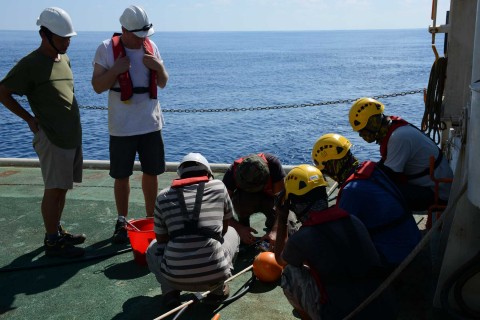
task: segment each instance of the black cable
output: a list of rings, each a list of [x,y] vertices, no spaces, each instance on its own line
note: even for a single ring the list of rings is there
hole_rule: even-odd
[[[462,311],[467,315],[475,319],[480,319],[480,312],[469,307],[466,303],[463,297],[462,291],[465,284],[474,276],[480,272],[480,251],[468,262],[461,268],[462,270],[461,274],[457,280],[454,287],[454,294],[455,300]]]
[[[425,101],[425,109],[421,124],[421,130],[431,137],[434,142],[438,145],[440,142],[440,131],[445,130],[445,123],[441,122],[441,117],[444,87],[446,75],[447,59],[446,57],[440,57],[433,63],[430,74]]]
[[[23,266],[13,267],[4,267],[0,268],[0,273],[7,272],[30,270],[44,268],[55,267],[72,264],[85,262],[99,259],[112,257],[121,254],[132,251],[132,248],[127,248],[122,250],[91,256],[84,257],[78,259],[64,260],[52,263],[36,264]]]

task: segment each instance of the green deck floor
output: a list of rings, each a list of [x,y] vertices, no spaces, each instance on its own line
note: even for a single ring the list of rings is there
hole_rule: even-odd
[[[110,242],[116,218],[115,204],[113,198],[113,181],[106,170],[85,169],[83,181],[68,192],[62,222],[69,232],[82,232],[87,234],[87,240],[83,246],[87,253],[85,257],[76,261],[45,257],[43,249],[44,229],[40,209],[43,192],[43,184],[39,168],[30,167],[0,166],[0,319],[153,319],[170,311],[162,307],[162,297],[159,285],[146,266],[136,265],[129,245],[114,245]],[[211,319],[218,311],[221,319],[268,319],[279,320],[296,318],[278,283],[267,284],[257,281],[246,295],[225,306],[214,306],[203,304],[193,304],[178,319]],[[129,219],[145,217],[140,174],[136,171],[131,180],[130,212]],[[235,274],[250,266],[257,251],[253,247],[241,250],[235,265]],[[252,271],[247,271],[230,282],[231,292],[235,294],[252,276]],[[264,216],[259,213],[251,217],[251,225],[259,231],[259,236],[263,235]],[[159,177],[159,188],[167,187],[176,175],[172,173],[165,173]],[[400,310],[399,319],[416,319],[409,310]],[[191,300],[188,292],[181,295],[184,301]],[[216,178],[222,179],[222,173],[216,173]],[[438,315],[431,319],[446,319]],[[416,216],[418,222],[424,217]],[[173,319],[174,314],[165,319]]]
[[[87,251],[86,257],[73,263],[69,260],[44,257],[43,246],[44,228],[40,213],[43,185],[39,168],[0,167],[0,319],[153,319],[169,311],[162,307],[161,290],[154,276],[148,272],[148,268],[135,264],[129,245],[113,245],[110,241],[116,217],[115,205],[113,199],[113,181],[106,170],[84,170],[84,181],[68,193],[62,221],[69,232],[85,232],[88,240],[82,245]],[[220,319],[296,319],[278,284],[264,284],[257,281],[249,293],[220,310]],[[135,173],[131,182],[130,218],[140,218],[145,216],[139,174]],[[197,304],[190,307],[179,319],[211,319],[217,312],[219,307]],[[235,266],[237,273],[250,265],[256,252],[251,248],[240,253]],[[233,293],[252,277],[249,271],[230,282]],[[175,175],[167,172],[159,178],[160,188],[166,187]],[[262,233],[263,216],[258,214],[252,217],[252,225]]]

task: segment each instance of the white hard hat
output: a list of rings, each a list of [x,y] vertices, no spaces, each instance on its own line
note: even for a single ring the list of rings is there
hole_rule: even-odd
[[[122,15],[119,20],[121,24],[125,29],[139,37],[142,38],[149,36],[151,36],[154,32],[153,26],[150,22],[146,12],[140,7],[132,5],[124,10]]]
[[[37,26],[42,26],[47,28],[53,33],[59,36],[64,37],[69,37],[77,35],[73,28],[73,24],[69,15],[66,11],[60,8],[56,7],[51,7],[43,10],[36,22]]]
[[[198,153],[190,153],[186,155],[185,155],[182,160],[178,167],[177,172],[177,174],[181,177],[184,173],[188,172],[197,171],[203,171],[201,170],[207,171],[213,177],[213,173],[207,160],[202,154]],[[187,162],[195,162],[198,164],[194,166],[184,167],[183,168],[183,164]]]

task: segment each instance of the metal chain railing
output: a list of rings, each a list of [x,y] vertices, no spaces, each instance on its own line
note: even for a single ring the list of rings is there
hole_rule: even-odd
[[[314,103],[283,105],[264,106],[254,107],[242,107],[220,108],[192,109],[174,109],[162,108],[162,112],[177,113],[200,113],[223,112],[235,112],[252,111],[275,110],[282,109],[301,108],[318,106],[333,105],[341,104],[352,103],[358,99],[356,98],[354,99],[344,99]],[[395,97],[423,93],[423,89],[414,90],[385,94],[374,96],[371,98],[379,99]],[[99,106],[93,106],[83,105],[79,107],[82,109],[99,110],[107,110],[109,107]]]

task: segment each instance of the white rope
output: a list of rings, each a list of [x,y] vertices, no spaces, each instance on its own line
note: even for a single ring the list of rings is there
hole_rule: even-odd
[[[244,269],[238,273],[229,278],[222,283],[214,287],[209,291],[204,291],[206,292],[201,293],[202,297],[206,297],[210,292],[221,286],[225,283],[231,281],[240,275],[250,270],[253,266],[254,265],[250,265],[250,266]],[[160,320],[182,309],[195,302],[195,300],[190,300],[185,302],[179,306],[156,318],[153,320]]]
[[[327,194],[327,198],[330,197],[331,194],[336,190],[338,186],[338,182],[335,182],[332,186],[328,191]]]

